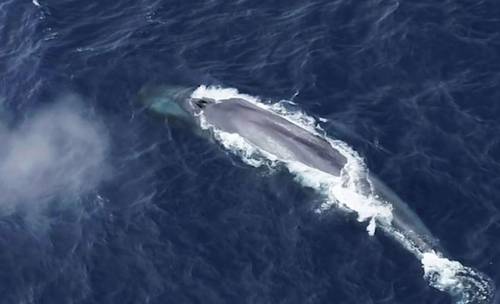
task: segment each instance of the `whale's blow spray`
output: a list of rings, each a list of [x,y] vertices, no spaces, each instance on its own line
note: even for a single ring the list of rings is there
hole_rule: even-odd
[[[238,134],[225,132],[210,124],[201,112],[199,119],[202,128],[211,131],[216,140],[225,148],[238,156],[247,164],[257,167],[264,165],[273,166],[280,163],[285,165],[299,183],[305,186],[313,188],[326,197],[325,201],[316,212],[322,212],[332,207],[355,213],[360,222],[367,222],[367,232],[372,236],[378,229],[383,231],[412,253],[421,261],[424,275],[430,286],[450,294],[457,303],[488,303],[493,295],[493,284],[486,276],[458,262],[447,259],[434,244],[432,237],[426,228],[403,202],[398,202],[397,196],[379,189],[384,186],[370,174],[362,158],[344,142],[326,136],[313,118],[299,111],[288,110],[284,103],[264,104],[255,97],[239,93],[236,89],[200,86],[190,96],[197,99],[209,98],[219,103],[232,98],[243,99],[261,108],[274,113],[324,139],[347,159],[347,163],[342,169],[338,177],[307,166],[297,161],[284,161],[269,151],[265,151],[254,145]],[[406,226],[401,220],[408,219],[412,221],[411,226]]]
[[[12,214],[22,209],[31,218],[36,218],[51,201],[73,201],[66,199],[77,197],[93,190],[101,182],[105,180],[110,172],[107,156],[109,152],[109,139],[103,125],[97,120],[86,114],[83,104],[77,96],[67,95],[59,101],[27,115],[27,119],[12,127],[5,125],[0,120],[0,191],[1,195],[0,204],[0,214],[5,215]]]

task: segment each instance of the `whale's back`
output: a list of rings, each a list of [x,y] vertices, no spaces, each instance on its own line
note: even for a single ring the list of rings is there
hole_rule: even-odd
[[[347,159],[337,151],[324,139],[318,136],[272,112],[256,106],[251,103],[241,99],[230,99],[221,102],[207,105],[203,112],[208,123],[221,130],[230,133],[237,133],[251,143],[263,150],[276,156],[284,161],[298,161],[308,166],[338,176]]]

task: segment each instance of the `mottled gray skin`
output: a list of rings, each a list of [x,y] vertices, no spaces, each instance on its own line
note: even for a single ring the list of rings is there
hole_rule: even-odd
[[[337,151],[325,140],[273,113],[241,99],[230,99],[215,103],[210,103],[204,106],[203,113],[208,123],[220,130],[230,133],[236,133],[257,147],[286,161],[298,161],[310,167],[338,176],[346,163],[346,158]]]
[[[298,161],[313,168],[338,176],[346,163],[347,159],[335,149],[324,139],[292,123],[280,116],[272,112],[261,108],[243,99],[230,99],[218,102],[206,98],[202,99],[195,99],[190,97],[192,90],[184,88],[161,87],[152,89],[148,88],[141,90],[140,99],[151,109],[168,117],[176,117],[186,121],[190,125],[199,127],[199,116],[202,112],[208,123],[220,130],[230,133],[237,133],[255,146],[276,156],[280,159],[290,161]],[[411,240],[416,248],[421,252],[437,249],[441,249],[437,241],[411,208],[392,191],[374,176],[370,176],[370,180],[376,193],[380,199],[390,202],[393,207],[393,220],[391,224],[380,223],[380,227],[394,238],[397,233],[404,235],[406,239]],[[363,187],[362,191],[370,191],[368,179]]]

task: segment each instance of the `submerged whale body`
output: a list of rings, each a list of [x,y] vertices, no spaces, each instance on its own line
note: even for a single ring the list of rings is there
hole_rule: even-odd
[[[297,161],[310,167],[330,174],[338,176],[341,170],[346,164],[347,160],[340,152],[336,150],[324,139],[267,110],[259,107],[243,99],[232,99],[222,100],[217,103],[206,99],[189,101],[201,109],[207,122],[219,130],[229,133],[236,133],[261,149],[276,156],[279,160],[290,161]],[[369,179],[375,186],[375,190],[380,198],[391,202],[393,206],[393,215],[392,224],[401,230],[421,248],[429,249],[438,247],[438,242],[432,236],[428,229],[403,201],[380,181],[373,176]],[[365,187],[369,187],[367,183]]]
[[[202,125],[207,124],[213,129],[230,134],[236,134],[247,142],[285,163],[295,162],[334,177],[340,177],[350,162],[342,152],[323,137],[264,107],[260,107],[256,103],[241,97],[230,97],[214,99],[206,97],[193,96],[194,88],[170,87],[145,87],[139,94],[141,100],[150,109],[165,116],[178,118],[199,129],[207,129]],[[367,230],[373,234],[375,225],[402,245],[416,256],[422,263],[426,277],[433,287],[449,292],[460,303],[487,303],[493,288],[487,278],[471,269],[455,261],[451,261],[445,258],[439,245],[428,229],[406,203],[374,176],[368,174],[356,183],[356,192],[369,194],[361,198],[373,198],[390,206],[390,219],[372,216]]]

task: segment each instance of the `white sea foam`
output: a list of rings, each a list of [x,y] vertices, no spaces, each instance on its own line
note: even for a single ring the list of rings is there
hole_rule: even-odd
[[[192,98],[210,98],[218,102],[234,98],[241,98],[262,108],[271,111],[293,123],[328,141],[332,147],[338,151],[347,159],[347,163],[341,171],[340,176],[335,176],[307,166],[301,162],[280,160],[270,151],[264,151],[237,134],[231,134],[215,128],[206,121],[201,113],[200,118],[201,128],[210,130],[213,134],[215,139],[227,150],[237,155],[246,163],[257,168],[264,165],[273,166],[280,163],[286,166],[298,182],[305,186],[315,189],[327,198],[317,211],[322,212],[334,206],[348,212],[354,212],[359,222],[367,222],[367,232],[373,236],[378,226],[385,232],[420,259],[424,272],[424,277],[432,287],[450,294],[457,303],[488,303],[493,293],[493,288],[489,279],[480,273],[455,261],[449,260],[437,251],[429,251],[429,247],[421,248],[410,239],[405,236],[404,232],[394,228],[391,223],[393,215],[391,202],[384,201],[376,195],[370,179],[368,170],[362,158],[350,147],[346,143],[326,136],[313,117],[309,116],[297,109],[292,110],[287,105],[291,102],[283,101],[274,104],[261,102],[259,98],[239,93],[236,89],[228,88],[199,86],[192,94]]]
[[[456,261],[450,260],[442,256],[442,254],[435,252],[427,252],[422,255],[421,261],[424,272],[424,276],[431,286],[439,290],[449,293],[457,303],[489,303],[491,299],[493,292],[492,284],[491,280],[484,275],[469,267],[464,266],[460,263]]]
[[[231,88],[226,88],[211,86],[206,86],[202,85],[197,88],[191,95],[192,98],[208,98],[212,99],[216,101],[225,100],[232,98],[239,98],[247,100],[253,102],[258,102],[258,99],[252,96],[245,94],[239,93],[237,89]]]

